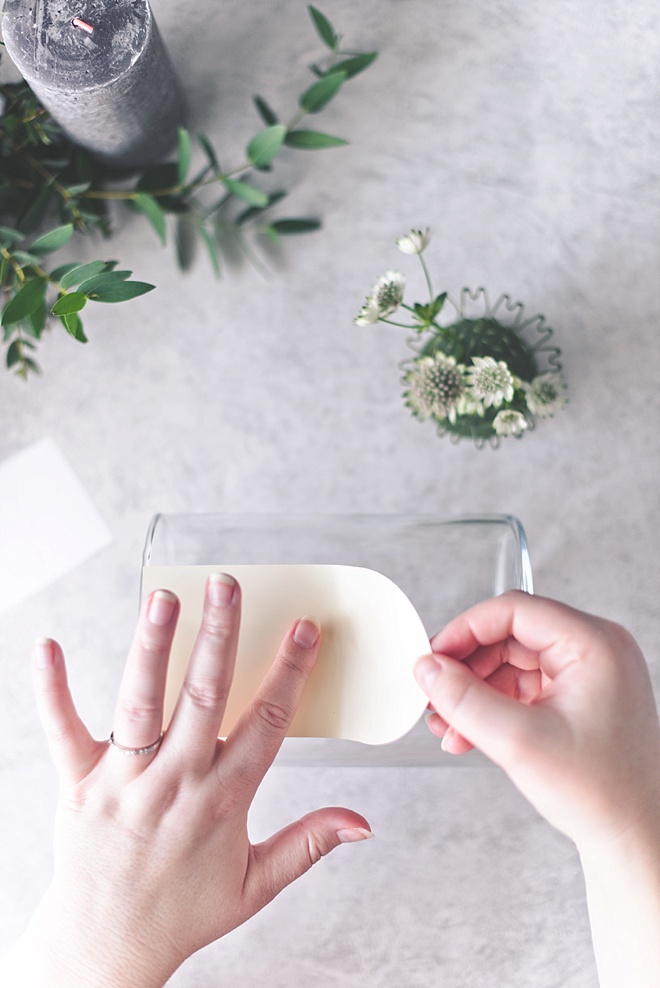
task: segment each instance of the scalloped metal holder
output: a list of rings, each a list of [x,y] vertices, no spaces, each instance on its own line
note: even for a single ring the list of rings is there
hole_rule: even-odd
[[[430,515],[376,515],[158,514],[150,523],[143,554],[143,565],[274,564],[336,564],[362,566],[377,570],[395,582],[413,602],[430,636],[461,611],[481,600],[510,589],[533,590],[530,558],[525,532],[519,520],[511,515],[453,518]],[[431,735],[422,719],[407,735],[387,745],[369,745],[358,742],[323,738],[286,738],[275,764],[281,766],[462,766],[491,764],[476,752],[457,758],[442,752],[439,739]]]
[[[553,329],[546,324],[544,315],[524,316],[524,303],[519,301],[513,302],[510,295],[503,293],[492,304],[486,287],[481,286],[474,290],[466,287],[462,288],[457,301],[448,295],[438,321],[441,326],[448,327],[465,320],[493,320],[515,333],[524,344],[535,363],[539,374],[551,371],[561,372],[560,349],[550,342],[554,335]],[[436,428],[439,435],[448,437],[454,445],[463,439],[473,442],[478,449],[487,445],[496,448],[500,445],[500,437],[459,436],[436,422]],[[408,338],[407,345],[417,356],[433,337],[428,335]],[[412,367],[412,360],[403,360],[399,366],[406,372]],[[531,416],[528,420],[528,432],[534,429],[534,422]]]

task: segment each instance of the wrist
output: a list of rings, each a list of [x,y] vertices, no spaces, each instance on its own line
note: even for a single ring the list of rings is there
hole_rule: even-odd
[[[616,875],[619,866],[627,870],[632,866],[648,869],[653,873],[660,870],[660,784],[655,793],[647,792],[645,805],[637,810],[626,823],[608,836],[598,835],[590,835],[576,844],[584,869],[598,874],[607,864],[607,870],[613,869]]]
[[[71,917],[50,889],[37,909],[28,927],[0,965],[0,982],[11,984],[17,988],[27,988],[37,984],[42,988],[69,988],[73,985],[83,985],[87,988],[162,988],[179,965],[167,963],[158,953],[132,936],[123,936],[100,922],[95,929],[94,917]]]
[[[580,854],[584,871],[591,928],[601,988],[619,988],[623,984],[633,984],[638,988],[657,988],[657,974],[660,969],[660,941],[658,937],[660,926],[660,817],[656,814],[654,820],[650,817],[631,826],[606,843],[591,844],[582,848]]]

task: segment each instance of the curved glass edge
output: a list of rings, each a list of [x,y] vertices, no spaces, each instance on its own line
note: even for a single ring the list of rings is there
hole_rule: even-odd
[[[306,768],[323,767],[351,768],[404,767],[492,767],[492,762],[478,751],[471,751],[459,759],[442,751],[436,738],[432,736],[421,719],[412,731],[399,740],[383,746],[371,746],[352,741],[311,738],[287,738],[273,764],[280,767]],[[472,524],[505,524],[511,532],[517,549],[516,568],[516,589],[532,594],[534,591],[530,550],[524,526],[516,516],[504,513],[459,516],[413,515],[406,513],[325,513],[319,514],[287,512],[230,512],[182,513],[155,513],[149,524],[142,554],[142,567],[150,565],[156,532],[160,523],[166,518],[181,519],[193,517],[198,521],[202,519],[233,520],[248,524],[251,519],[262,524],[270,520],[313,521],[318,524],[324,517],[335,520],[345,517],[396,521],[414,517],[415,521],[449,525]],[[140,600],[142,597],[142,572],[140,578]]]
[[[525,530],[521,522],[516,516],[510,515],[499,516],[508,523],[512,530],[519,550],[520,571],[519,576],[519,589],[533,595],[533,579],[530,550]]]
[[[514,515],[497,513],[480,515],[448,516],[439,516],[427,514],[413,515],[405,513],[322,513],[318,514],[282,512],[219,512],[194,514],[190,513],[176,513],[166,514],[158,512],[152,517],[149,524],[142,554],[142,566],[150,565],[156,531],[163,518],[177,519],[192,518],[199,519],[226,519],[239,520],[247,524],[251,519],[262,523],[267,520],[286,519],[302,521],[309,520],[320,521],[325,517],[336,520],[342,517],[399,521],[413,518],[417,521],[451,525],[467,523],[478,524],[505,523],[511,530],[517,546],[520,563],[518,577],[520,589],[533,594],[533,582],[530,552],[525,530],[519,519]]]

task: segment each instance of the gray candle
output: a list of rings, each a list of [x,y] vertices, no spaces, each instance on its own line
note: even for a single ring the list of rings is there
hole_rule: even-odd
[[[36,95],[72,140],[109,164],[117,166],[142,166],[162,159],[175,143],[178,127],[184,119],[183,102],[173,69],[161,39],[147,0],[5,0],[2,27],[8,53]]]

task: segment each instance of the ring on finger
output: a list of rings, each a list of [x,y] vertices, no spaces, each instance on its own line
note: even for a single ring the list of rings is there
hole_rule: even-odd
[[[159,738],[153,743],[144,747],[133,748],[124,746],[120,744],[114,739],[114,731],[112,731],[107,743],[117,749],[121,754],[131,756],[146,755],[157,751],[161,744],[164,736],[164,731],[161,731]]]

